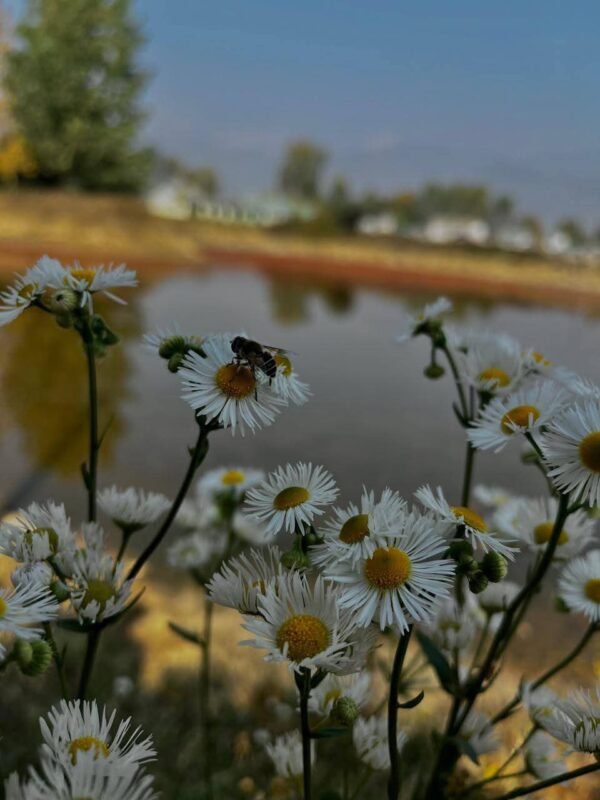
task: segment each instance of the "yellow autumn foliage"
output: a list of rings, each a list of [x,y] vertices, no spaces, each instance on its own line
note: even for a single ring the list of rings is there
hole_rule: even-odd
[[[13,183],[20,177],[31,178],[35,176],[38,170],[38,165],[25,139],[19,134],[10,134],[4,138],[0,144],[0,183]]]

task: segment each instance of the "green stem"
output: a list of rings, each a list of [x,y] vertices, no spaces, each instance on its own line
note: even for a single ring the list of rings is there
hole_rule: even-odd
[[[312,784],[311,777],[311,733],[309,721],[308,705],[311,688],[311,673],[309,669],[303,668],[297,682],[300,696],[301,730],[302,740],[303,766],[303,796],[304,800],[311,800],[312,793],[311,788]]]
[[[461,503],[462,507],[468,507],[470,498],[474,462],[476,449],[467,441],[466,453],[463,480]]]
[[[471,672],[475,669],[482,652],[489,633],[491,621],[491,616],[487,613],[486,619],[481,631],[479,639],[473,657],[471,667]]]
[[[202,655],[202,666],[200,678],[200,709],[204,732],[204,770],[203,777],[206,790],[206,795],[209,800],[213,797],[212,774],[213,760],[212,747],[212,720],[210,704],[211,672],[211,657],[212,623],[214,606],[206,593],[205,600],[205,610]]]
[[[518,777],[527,774],[526,768],[515,772],[502,775],[497,773],[490,777],[469,786],[461,796],[467,795],[476,790],[493,782]]]
[[[532,690],[537,688],[545,683],[569,665],[583,650],[592,637],[599,629],[597,623],[591,623],[580,640],[570,652],[554,666],[545,672],[529,685]],[[492,719],[493,724],[503,720],[509,716],[512,711],[520,702],[520,695],[518,692],[514,698],[499,711]]]
[[[63,660],[59,652],[53,635],[51,623],[44,623],[45,637],[51,647],[53,659],[59,681],[61,692],[63,699],[68,700],[69,698],[69,693],[64,672],[64,665]]]
[[[447,345],[445,344],[441,349],[446,357],[452,373],[456,387],[463,417],[466,421],[469,417],[469,412],[466,397],[458,369],[453,356]]]
[[[132,533],[123,528],[122,532],[122,536],[120,546],[115,559],[115,570],[117,565],[122,559],[124,555],[129,541]]]
[[[207,425],[200,424],[197,441],[191,456],[189,465],[177,495],[164,521],[159,530],[134,563],[127,576],[128,580],[134,579],[144,565],[153,554],[167,534],[188,491],[196,471],[203,461],[208,451],[209,443],[208,434],[217,428],[217,424],[212,422]]]
[[[388,782],[388,800],[397,800],[399,794],[400,786],[399,756],[397,742],[398,697],[402,670],[413,628],[411,624],[406,632],[401,635],[397,647],[394,659],[390,681],[390,689],[388,703],[388,744],[390,760],[390,774]]]
[[[86,486],[88,494],[88,521],[96,521],[97,505],[97,466],[99,445],[98,440],[98,407],[96,361],[92,333],[86,321],[81,334],[86,355],[89,398],[89,450],[88,463],[86,469]]]
[[[88,634],[87,639],[85,656],[78,689],[77,697],[81,700],[85,699],[91,675],[100,637],[100,628],[94,627]]]
[[[469,687],[469,695],[452,732],[457,733],[466,718],[501,652],[508,644],[507,636],[513,627],[513,620],[520,607],[537,589],[551,564],[554,553],[568,513],[568,496],[562,494],[559,499],[559,505],[551,536],[540,560],[530,579],[507,608],[477,677]]]
[[[600,762],[588,765],[533,784],[513,790],[496,798],[496,800],[509,800],[539,791],[545,788],[591,773],[600,769]]]

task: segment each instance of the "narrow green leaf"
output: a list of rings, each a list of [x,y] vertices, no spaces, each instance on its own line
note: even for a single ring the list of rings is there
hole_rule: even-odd
[[[398,703],[398,708],[403,709],[409,709],[413,708],[417,706],[421,703],[425,696],[424,690],[421,690],[416,696],[409,700],[404,702]]]
[[[450,693],[453,693],[455,686],[453,671],[446,657],[443,653],[428,636],[419,631],[417,634],[417,638],[424,654],[430,664],[435,671],[443,688]]]

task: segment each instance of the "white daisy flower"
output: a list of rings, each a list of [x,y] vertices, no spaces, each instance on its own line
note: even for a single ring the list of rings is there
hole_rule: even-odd
[[[469,743],[477,755],[483,755],[497,749],[500,744],[489,717],[482,712],[472,709],[468,714],[463,723],[460,731],[459,736],[469,742]]]
[[[111,290],[122,288],[138,286],[136,271],[128,270],[124,264],[113,266],[82,267],[79,263],[75,262],[72,266],[64,266],[55,261],[48,275],[48,286],[58,289],[67,288],[77,292],[81,297],[81,306],[87,305],[91,308],[93,294],[100,292],[118,303],[126,303],[122,299],[114,295]]]
[[[530,683],[524,683],[521,687],[520,691],[521,701],[531,720],[536,725],[545,728],[547,719],[552,716],[559,699],[555,692],[543,685],[533,689]]]
[[[58,613],[58,605],[55,597],[44,587],[37,584],[26,585],[20,584],[15,589],[0,588],[0,634],[29,641],[39,639],[43,634],[43,629],[40,624],[54,619]],[[0,658],[5,650],[0,643]]]
[[[245,617],[244,629],[256,635],[256,639],[240,643],[269,651],[264,660],[271,661],[290,661],[290,668],[299,671],[303,669],[321,669],[339,674],[349,674],[362,668],[368,652],[375,642],[376,632],[358,630],[355,615],[340,607],[339,595],[333,587],[326,585],[320,575],[311,586],[305,577],[297,572],[290,572],[285,578],[269,583],[256,599],[259,617]]]
[[[188,352],[177,374],[182,378],[183,398],[194,410],[204,415],[210,420],[216,420],[226,428],[230,428],[233,435],[238,427],[243,436],[246,427],[252,431],[273,423],[277,414],[286,403],[275,391],[261,371],[252,371],[248,366],[234,362],[231,347],[231,335],[218,334],[206,338],[203,343],[204,357],[192,351]]]
[[[15,523],[0,523],[0,552],[20,562],[28,563],[50,559],[56,559],[60,565],[61,558],[71,556],[75,548],[75,539],[70,520],[67,515],[63,504],[56,504],[50,501],[45,504],[32,503],[28,507],[17,512]]]
[[[97,493],[98,506],[108,515],[117,526],[129,533],[137,531],[154,522],[171,507],[171,501],[162,494],[153,492],[147,492],[130,487],[121,490],[114,485]]]
[[[416,491],[415,496],[419,502],[445,522],[463,526],[466,538],[470,540],[473,545],[479,545],[484,552],[493,551],[498,552],[506,558],[513,559],[516,548],[501,540],[496,533],[489,529],[484,519],[476,512],[469,507],[459,506],[450,506],[444,496],[442,489],[438,487],[435,494],[429,486],[425,485]]]
[[[536,731],[527,742],[523,754],[525,765],[529,773],[540,780],[555,777],[567,771],[567,766],[553,739],[546,733],[542,731]]]
[[[339,607],[351,609],[356,613],[359,624],[366,626],[377,621],[382,630],[389,626],[405,632],[411,622],[426,622],[432,618],[437,603],[449,594],[456,566],[452,560],[441,557],[447,549],[446,541],[432,532],[428,518],[409,515],[403,528],[396,537],[389,537],[384,545],[377,547],[371,556],[358,558],[355,564],[345,561],[330,564],[326,578],[340,584]]]
[[[48,588],[56,581],[56,576],[52,567],[44,561],[26,563],[14,570],[11,574],[11,582],[15,588],[19,586],[36,585]]]
[[[529,386],[524,387],[505,397],[494,398],[485,408],[467,430],[467,437],[473,446],[480,449],[492,449],[497,452],[504,448],[517,434],[534,433],[549,424],[564,408],[569,395],[552,381],[542,381]]]
[[[370,701],[371,681],[371,675],[367,670],[361,673],[345,676],[329,674],[311,692],[308,705],[309,711],[323,718],[329,717],[335,703],[342,698],[347,698],[353,701],[357,710],[362,709]]]
[[[558,594],[570,610],[581,613],[591,622],[600,623],[600,550],[594,550],[570,562],[564,569],[559,578],[558,585]]]
[[[507,535],[518,539],[535,552],[544,550],[553,530],[559,504],[555,498],[529,498],[522,497],[514,499],[500,508],[494,516],[495,527]],[[596,520],[592,519],[583,511],[579,510],[569,515],[566,527],[561,530],[554,556],[555,560],[567,560],[578,554],[593,538],[596,526]]]
[[[216,527],[223,522],[220,510],[216,504],[207,502],[202,504],[198,503],[196,499],[185,499],[181,505],[175,518],[178,525],[188,531],[197,531]]]
[[[397,343],[403,343],[415,336],[423,332],[428,324],[432,323],[439,323],[442,316],[452,310],[452,303],[447,297],[439,297],[435,302],[425,305],[422,311],[416,314],[405,314],[402,323],[402,330],[396,337]]]
[[[198,531],[181,536],[171,544],[167,551],[167,562],[173,567],[179,569],[197,569],[205,566],[214,558],[216,554],[222,552],[221,542],[203,532]]]
[[[339,491],[331,474],[322,467],[299,462],[295,465],[288,464],[284,467],[279,467],[273,472],[258,486],[248,491],[246,501],[251,514],[265,523],[267,534],[273,536],[283,529],[291,534],[295,531],[306,533],[315,517],[324,513],[324,509],[336,499]]]
[[[468,648],[473,642],[479,625],[474,613],[474,609],[465,605],[461,606],[454,601],[442,603],[437,609],[434,617],[424,628],[426,633],[440,649],[450,653]]]
[[[228,466],[211,470],[205,473],[196,484],[196,495],[200,505],[209,500],[214,500],[225,494],[232,496],[237,501],[242,499],[246,491],[260,484],[266,478],[263,470],[238,466]]]
[[[587,379],[580,376],[575,376],[574,380],[570,383],[568,387],[575,396],[584,400],[600,401],[600,386]]]
[[[573,382],[578,380],[578,376],[572,371],[563,366],[557,364],[548,359],[541,353],[533,349],[529,349],[523,353],[523,364],[525,373],[531,375],[545,377],[571,388]]]
[[[375,494],[364,489],[361,498],[360,507],[351,502],[345,509],[333,508],[333,518],[323,524],[320,533],[324,538],[324,543],[311,549],[311,558],[314,564],[322,566],[340,560],[348,560],[354,563],[361,557],[369,557],[386,536],[395,532],[404,526],[407,513],[405,500],[400,497],[398,493],[386,488],[377,501]]]
[[[493,615],[504,612],[516,597],[521,590],[519,585],[509,580],[505,580],[499,583],[489,583],[487,587],[482,592],[477,595],[477,601],[486,614]]]
[[[504,505],[512,499],[512,494],[502,487],[492,486],[478,484],[473,487],[473,498],[479,503],[490,508],[498,508]]]
[[[152,789],[153,778],[143,770],[119,768],[114,764],[107,764],[92,751],[79,753],[75,764],[70,763],[62,764],[47,756],[42,759],[41,772],[30,769],[27,779],[21,782],[15,772],[11,775],[5,785],[6,793],[6,800],[78,800],[82,798],[89,800],[156,800],[158,796]]]
[[[565,492],[571,492],[582,502],[586,502],[592,505],[600,505],[600,402],[588,401],[571,407],[552,423],[539,443],[549,468],[549,474],[555,485]]]
[[[227,607],[234,608],[244,614],[258,614],[258,598],[266,593],[266,588],[286,574],[281,564],[281,552],[275,545],[260,550],[253,548],[247,552],[230,559],[220,567],[219,571],[214,574],[207,586],[210,598],[214,603]]]
[[[71,593],[71,603],[81,622],[99,622],[118,614],[125,606],[131,594],[132,581],[123,580],[124,566],[122,562],[115,562],[114,558],[104,550],[104,532],[96,523],[86,523],[81,527],[85,545],[76,552],[73,558],[72,569],[73,587]]]
[[[44,255],[34,266],[30,268],[22,275],[17,274],[14,284],[0,293],[0,327],[13,321],[31,306],[39,302],[49,285],[50,278],[53,273],[52,265],[57,265],[60,269],[60,263]]]
[[[554,737],[568,744],[571,750],[581,752],[596,754],[600,751],[600,687],[593,690],[587,690],[580,689],[573,692],[566,698],[561,700],[554,706],[553,713],[544,720],[544,728]]]
[[[280,397],[294,405],[299,406],[305,404],[311,396],[310,388],[308,384],[301,381],[293,366],[289,354],[276,353],[272,355],[277,367],[277,372],[272,382],[274,390]]]
[[[115,731],[116,710],[109,715],[104,707],[101,712],[95,700],[90,702],[77,700],[68,702],[64,700],[52,708],[45,719],[40,718],[40,727],[44,742],[42,750],[61,764],[76,764],[81,754],[93,752],[97,758],[117,767],[136,768],[154,759],[156,755],[151,736],[142,738],[142,732],[139,727],[131,731],[131,718],[118,722]]]
[[[266,743],[265,749],[274,766],[277,775],[286,779],[290,778],[295,779],[300,778],[303,774],[303,758],[302,739],[298,730],[297,730],[278,736],[273,743]],[[314,763],[315,755],[315,750],[314,741],[311,744],[311,763]]]
[[[374,770],[389,770],[390,766],[387,725],[387,718],[383,716],[372,716],[368,718],[358,718],[353,726],[352,733],[354,746],[360,761]],[[404,731],[398,730],[396,744],[399,752],[403,749],[408,737]]]
[[[523,359],[520,345],[510,337],[502,334],[475,338],[469,343],[466,352],[458,351],[457,356],[457,366],[462,379],[479,391],[495,395],[508,394],[517,388],[523,376]]]

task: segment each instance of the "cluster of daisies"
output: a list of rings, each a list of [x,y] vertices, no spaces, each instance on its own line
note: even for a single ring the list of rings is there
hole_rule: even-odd
[[[59,618],[77,618],[83,631],[91,625],[104,624],[121,613],[131,601],[132,581],[127,579],[124,562],[110,546],[104,529],[98,523],[84,523],[76,529],[68,516],[64,506],[51,501],[44,504],[33,503],[0,523],[0,553],[16,561],[16,567],[11,575],[12,587],[0,588],[0,659],[17,661],[24,671],[34,669],[36,656],[41,658],[45,650],[38,644],[45,636],[44,624]],[[98,492],[97,499],[100,508],[120,531],[122,545],[135,532],[159,520],[172,504],[164,495],[130,488],[121,490],[114,486]],[[23,642],[31,644],[29,648],[23,646]]]
[[[108,714],[105,708],[100,710],[95,702],[63,701],[51,709],[46,718],[39,719],[43,742],[40,753],[40,768],[30,768],[25,778],[21,778],[14,772],[5,783],[5,800],[46,800],[50,797],[60,800],[83,798],[87,800],[155,800],[158,796],[153,789],[153,777],[146,772],[146,766],[156,755],[151,737],[144,737],[139,728],[132,730],[131,719],[117,721],[115,712]]]

